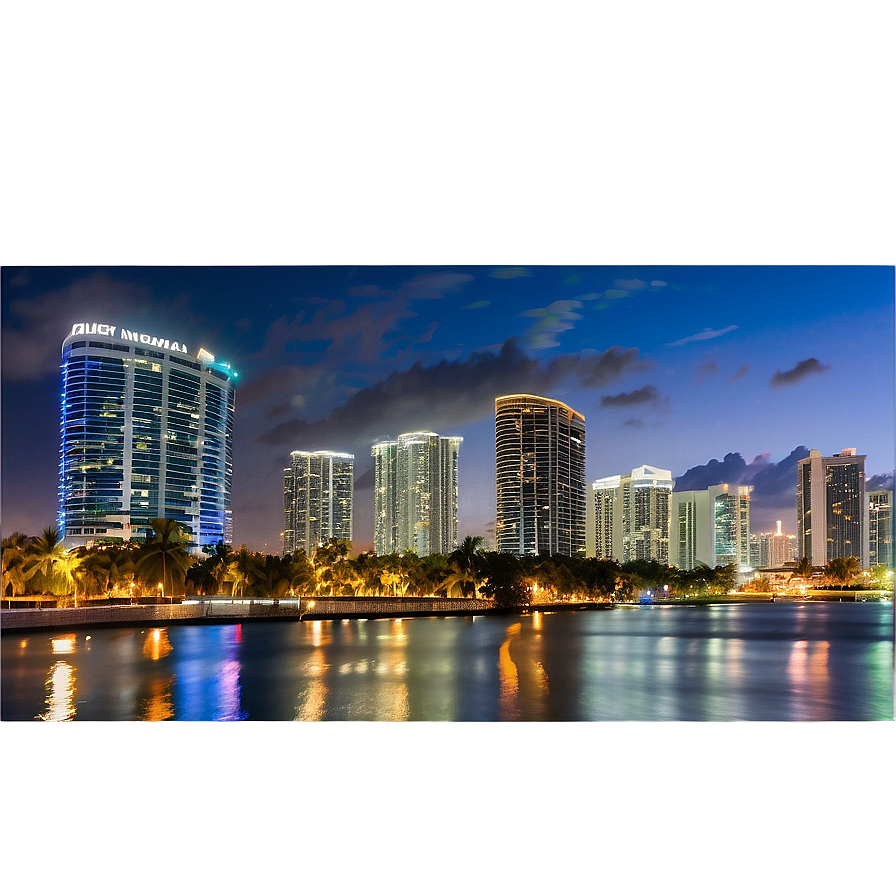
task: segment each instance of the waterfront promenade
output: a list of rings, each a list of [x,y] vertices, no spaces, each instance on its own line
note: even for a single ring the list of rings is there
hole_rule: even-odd
[[[103,605],[73,608],[13,609],[0,611],[0,630],[7,631],[156,624],[225,623],[278,619],[343,619],[462,615],[484,615],[496,612],[491,601],[470,599],[410,598],[343,598],[333,597],[298,601],[294,599],[236,599],[224,598],[186,601],[172,604],[137,605]]]

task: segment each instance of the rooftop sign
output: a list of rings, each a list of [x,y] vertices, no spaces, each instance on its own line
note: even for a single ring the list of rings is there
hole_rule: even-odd
[[[140,333],[106,324],[94,323],[75,323],[68,338],[84,335],[106,336],[153,347],[167,349],[184,353],[189,353],[186,344]]]

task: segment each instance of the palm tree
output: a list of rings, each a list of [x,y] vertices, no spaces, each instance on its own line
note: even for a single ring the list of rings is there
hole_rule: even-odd
[[[238,551],[231,554],[231,559],[228,564],[225,580],[233,583],[231,597],[244,596],[246,586],[254,583],[256,579],[256,569],[258,561],[256,555],[248,550],[244,543]]]
[[[480,546],[484,539],[480,536],[466,536],[456,550],[449,555],[449,560],[452,570],[448,578],[452,581],[448,588],[450,593],[459,591],[462,596],[479,597],[479,586],[482,581],[480,569]]]
[[[42,535],[35,538],[31,541],[29,552],[31,558],[29,566],[29,576],[38,575],[46,584],[48,589],[52,590],[56,564],[65,557],[67,552],[62,543],[57,529],[51,526],[44,529]]]
[[[826,578],[830,581],[836,584],[847,585],[859,574],[861,568],[858,558],[852,556],[847,557],[840,557],[831,559],[825,566],[824,571]]]
[[[811,579],[813,571],[813,567],[811,562],[807,556],[803,556],[798,562],[790,576],[789,579],[800,578],[806,580]]]
[[[173,594],[175,584],[183,585],[185,573],[195,561],[187,551],[188,536],[179,522],[170,519],[158,518],[150,521],[150,526],[155,534],[143,544],[136,566],[145,582],[151,586],[153,581],[159,581],[162,586],[162,598],[166,593]]]
[[[4,598],[8,596],[9,591],[13,597],[24,593],[26,584],[31,575],[26,563],[26,552],[30,544],[29,537],[17,532],[2,540],[2,587],[0,593]]]

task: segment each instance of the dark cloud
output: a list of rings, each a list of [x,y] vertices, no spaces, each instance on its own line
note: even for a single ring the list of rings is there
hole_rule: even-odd
[[[882,474],[877,474],[872,476],[866,480],[866,492],[875,491],[894,491],[894,478],[895,480],[894,471]]]
[[[492,271],[489,276],[499,279],[513,279],[521,277],[527,277],[532,276],[531,272],[525,267],[508,267],[497,269]]]
[[[551,393],[567,382],[587,386],[602,386],[626,372],[644,368],[637,349],[614,347],[601,353],[560,355],[548,361],[535,360],[523,353],[515,340],[508,340],[498,353],[479,352],[462,361],[442,361],[431,365],[415,364],[408,370],[394,372],[380,382],[358,391],[326,417],[316,421],[298,419],[285,422],[261,434],[257,441],[286,448],[349,450],[345,446],[367,446],[385,430],[395,435],[402,432],[428,429],[448,436],[453,429],[492,414],[496,396],[520,392]]]
[[[795,502],[798,461],[809,456],[809,450],[804,446],[798,446],[784,459],[776,463],[770,462],[768,454],[757,455],[748,465],[739,452],[727,453],[722,461],[713,459],[705,464],[691,468],[675,480],[675,491],[701,490],[711,486],[726,483],[733,485],[753,485],[752,499],[755,503],[774,505],[785,503],[791,496]]]
[[[829,369],[829,365],[823,365],[816,358],[812,357],[800,362],[793,368],[784,372],[777,370],[770,380],[770,386],[777,387],[798,383],[807,376],[818,373],[822,373]]]
[[[627,407],[649,403],[658,403],[662,400],[655,386],[649,385],[628,393],[623,392],[613,396],[604,396],[600,398],[600,407]]]
[[[644,422],[638,418],[629,418],[623,422],[623,427],[640,428],[644,426]]]
[[[739,370],[730,377],[729,378],[728,382],[734,382],[741,379],[745,377],[750,370],[752,365],[746,364],[740,367]]]
[[[720,371],[719,365],[713,360],[711,360],[704,363],[700,368],[698,372],[698,379],[702,379],[708,376],[714,375]]]

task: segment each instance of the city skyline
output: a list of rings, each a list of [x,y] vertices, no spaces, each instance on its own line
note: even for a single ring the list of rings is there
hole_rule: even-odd
[[[588,421],[587,482],[630,468],[644,456],[673,473],[677,489],[699,489],[722,482],[752,486],[752,531],[771,531],[779,518],[788,532],[796,531],[796,463],[814,447],[829,455],[848,443],[867,456],[868,490],[893,488],[893,352],[890,344],[867,351],[870,336],[893,328],[891,267],[350,267],[277,268],[3,268],[3,523],[6,531],[37,532],[56,521],[60,343],[76,321],[98,321],[177,338],[213,353],[239,373],[234,426],[234,543],[276,553],[283,524],[282,459],[297,447],[355,453],[355,550],[373,547],[373,465],[369,445],[395,431],[452,431],[465,439],[459,490],[459,535],[484,534],[495,522],[493,398],[516,391],[550,395],[582,411]]]

